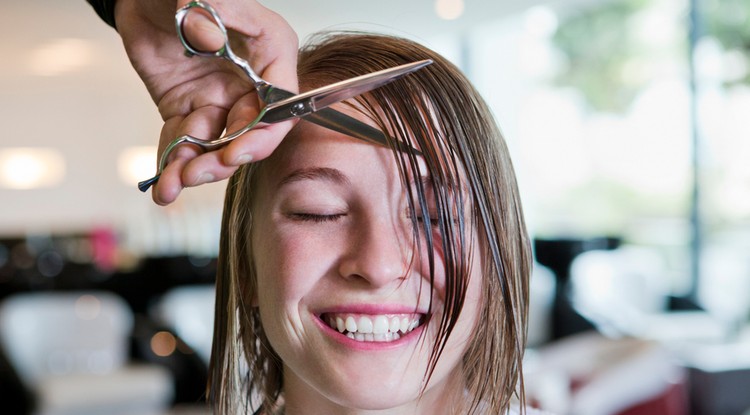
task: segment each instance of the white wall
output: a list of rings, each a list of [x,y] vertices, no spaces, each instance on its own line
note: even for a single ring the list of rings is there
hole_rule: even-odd
[[[118,178],[117,159],[120,152],[130,146],[155,145],[162,123],[147,92],[128,62],[117,34],[97,18],[85,1],[47,2],[3,2],[0,17],[0,48],[4,56],[0,61],[0,149],[11,147],[51,147],[61,152],[66,161],[65,178],[58,186],[31,190],[0,189],[0,235],[17,235],[29,232],[58,232],[86,230],[95,225],[111,225],[117,227],[142,215],[173,214],[189,207],[220,207],[223,185],[208,186],[200,189],[189,189],[179,203],[166,210],[150,203],[150,196],[139,192],[134,183],[125,184]],[[84,54],[90,57],[84,65],[52,76],[36,75],[33,64],[40,49],[60,38],[70,38],[85,41]],[[52,69],[66,57],[48,60],[47,68]]]

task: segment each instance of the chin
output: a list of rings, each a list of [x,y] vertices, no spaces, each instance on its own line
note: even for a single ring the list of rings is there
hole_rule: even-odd
[[[390,389],[371,386],[365,390],[351,391],[348,393],[338,393],[330,399],[338,405],[345,408],[361,410],[385,410],[403,407],[415,406],[419,396],[419,391],[405,391],[395,392]]]
[[[355,410],[384,410],[401,407],[407,407],[415,405],[420,396],[424,374],[424,368],[406,368],[398,374],[391,370],[386,373],[376,373],[377,368],[394,367],[388,363],[371,362],[364,371],[361,365],[357,365],[357,369],[352,369],[348,375],[340,372],[333,376],[323,376],[317,377],[308,385],[317,391],[318,395],[337,407]],[[353,371],[357,375],[350,375]]]

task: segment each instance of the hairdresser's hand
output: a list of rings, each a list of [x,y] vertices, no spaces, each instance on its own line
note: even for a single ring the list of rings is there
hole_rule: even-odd
[[[130,61],[145,84],[164,121],[159,142],[159,156],[170,141],[182,134],[208,139],[218,138],[225,128],[230,132],[240,129],[258,115],[258,99],[247,77],[235,69],[230,62],[217,58],[186,57],[175,30],[174,15],[176,10],[190,1],[118,0],[115,9],[116,23]],[[296,63],[298,43],[297,36],[283,18],[253,0],[208,0],[222,18],[228,29],[238,35],[240,42],[232,45],[236,52],[248,60],[255,71],[266,80],[287,90],[297,91]],[[169,164],[153,189],[153,200],[159,204],[169,204],[177,198],[182,188],[220,180],[227,178],[242,164],[267,157],[292,127],[292,121],[259,128],[247,133],[224,148],[204,154],[192,146],[184,145],[172,153]],[[195,12],[186,21],[186,36],[194,46],[207,50],[216,50],[222,45],[223,36]]]

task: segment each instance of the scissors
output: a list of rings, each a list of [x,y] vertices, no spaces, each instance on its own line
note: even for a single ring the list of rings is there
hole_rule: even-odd
[[[178,10],[175,17],[178,34],[188,56],[220,57],[228,60],[237,66],[247,75],[257,92],[259,99],[266,104],[255,119],[238,131],[214,140],[203,140],[187,135],[179,136],[167,145],[160,159],[157,174],[151,178],[138,183],[138,187],[143,193],[157,182],[166,165],[169,154],[182,143],[189,143],[197,145],[207,152],[223,146],[262,123],[276,123],[295,118],[302,118],[325,127],[363,140],[386,145],[388,141],[383,132],[354,118],[327,107],[377,88],[431,64],[432,60],[419,61],[371,73],[339,82],[297,95],[285,90],[274,86],[257,75],[246,60],[236,55],[230,47],[226,28],[215,10],[207,3],[198,0],[190,3]],[[212,18],[224,37],[224,45],[216,51],[202,51],[195,48],[187,41],[183,28],[185,19],[190,10],[195,8],[205,10]]]

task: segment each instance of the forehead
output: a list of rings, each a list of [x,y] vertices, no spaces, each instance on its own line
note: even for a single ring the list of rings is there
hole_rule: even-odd
[[[299,122],[269,158],[261,162],[259,174],[279,186],[286,176],[296,171],[322,167],[335,169],[348,176],[356,177],[365,176],[369,179],[379,176],[385,178],[400,178],[397,161],[398,153],[382,145],[368,142],[324,128],[303,120]],[[423,179],[430,175],[423,157],[415,157],[416,174],[407,166],[405,172],[410,182],[415,175]],[[363,116],[356,117],[363,120]],[[315,178],[322,177],[318,174]]]

